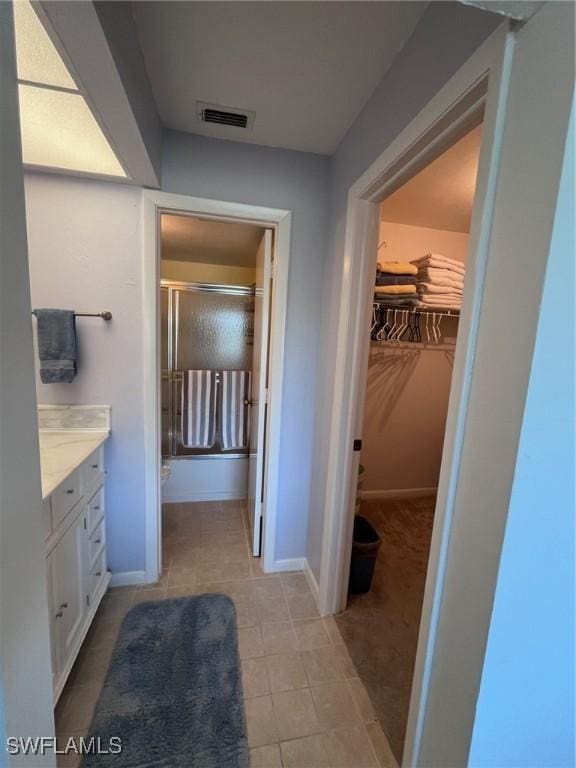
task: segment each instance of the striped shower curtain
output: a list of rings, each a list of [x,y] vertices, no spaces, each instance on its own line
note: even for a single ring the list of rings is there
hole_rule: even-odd
[[[246,449],[249,444],[249,409],[244,401],[250,401],[251,373],[247,371],[221,371],[221,429],[220,442],[223,450]]]
[[[181,408],[182,420],[182,444],[188,448],[210,448],[215,444],[216,430],[216,372],[209,370],[189,370],[183,372]]]

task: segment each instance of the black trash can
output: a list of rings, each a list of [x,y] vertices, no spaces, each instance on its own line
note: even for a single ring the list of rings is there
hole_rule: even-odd
[[[349,592],[355,594],[367,593],[371,586],[377,555],[381,540],[377,532],[368,520],[357,514],[354,519],[352,555],[351,560],[349,583]]]

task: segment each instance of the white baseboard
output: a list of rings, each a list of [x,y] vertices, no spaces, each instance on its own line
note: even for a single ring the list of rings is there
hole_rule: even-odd
[[[290,558],[286,559],[282,559],[274,561],[272,572],[302,571],[304,570],[305,564],[305,558]]]
[[[111,587],[117,587],[135,585],[141,585],[146,583],[146,571],[133,571],[131,572],[123,572],[113,573],[111,577],[110,584]]]
[[[419,498],[437,494],[437,487],[431,487],[429,488],[388,489],[384,490],[368,490],[362,491],[360,495],[362,499],[368,500],[373,499],[400,499]]]
[[[305,559],[304,566],[304,572],[306,576],[313,596],[318,608],[319,600],[319,585],[307,559]]]
[[[198,502],[208,501],[231,500],[237,500],[241,501],[246,499],[246,494],[241,492],[233,491],[226,491],[222,492],[216,491],[212,491],[200,492],[196,491],[191,493],[181,494],[162,494],[162,503],[175,503]]]

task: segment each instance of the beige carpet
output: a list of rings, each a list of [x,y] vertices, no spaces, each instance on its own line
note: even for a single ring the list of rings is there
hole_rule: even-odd
[[[397,501],[362,501],[361,514],[370,520],[381,536],[382,540],[371,590],[367,595],[350,596],[347,610],[335,617],[349,652],[369,693],[378,718],[387,735],[397,760],[401,762],[408,710],[434,513],[435,497]]]

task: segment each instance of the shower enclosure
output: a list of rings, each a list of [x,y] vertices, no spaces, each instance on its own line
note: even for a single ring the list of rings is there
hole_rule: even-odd
[[[192,448],[184,445],[182,434],[182,390],[185,371],[215,371],[216,390],[221,386],[222,371],[250,371],[252,367],[252,349],[254,310],[254,289],[247,287],[178,282],[161,280],[161,448],[163,460],[179,459],[238,458],[248,457],[249,447],[224,452],[221,442],[221,415],[216,410],[216,437],[214,445],[208,448]],[[249,400],[244,400],[245,420],[249,417]]]

